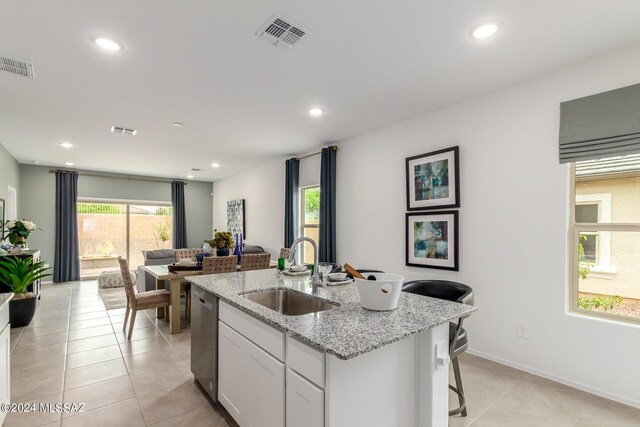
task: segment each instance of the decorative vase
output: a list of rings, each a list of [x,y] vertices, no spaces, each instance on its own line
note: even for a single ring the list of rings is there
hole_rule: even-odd
[[[11,328],[23,327],[29,325],[35,314],[37,302],[37,296],[19,299],[12,299],[9,303],[9,315]]]
[[[229,247],[224,247],[226,248],[218,248],[216,252],[217,254],[217,256],[229,256]]]
[[[15,239],[15,243],[14,246],[18,248],[27,248],[28,246],[28,245],[25,238],[21,236],[17,236]]]

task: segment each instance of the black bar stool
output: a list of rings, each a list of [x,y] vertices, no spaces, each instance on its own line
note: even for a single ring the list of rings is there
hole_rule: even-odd
[[[441,280],[418,280],[406,282],[403,286],[402,291],[465,304],[473,305],[473,289],[466,285],[456,282]],[[456,386],[450,385],[448,387],[457,394],[460,407],[449,411],[449,416],[460,414],[464,417],[467,417],[466,402],[461,377],[458,356],[464,352],[468,346],[467,332],[462,326],[464,317],[465,319],[469,315],[459,318],[457,324],[451,322],[449,326],[450,356],[453,366]]]

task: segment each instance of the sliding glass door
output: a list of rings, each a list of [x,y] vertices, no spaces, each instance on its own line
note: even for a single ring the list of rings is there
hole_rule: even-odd
[[[131,268],[134,269],[143,264],[142,251],[172,247],[172,209],[170,205],[135,203],[118,203],[110,201],[90,200],[85,201],[81,200],[77,203],[78,212],[79,246],[81,276],[86,278],[98,276],[101,272],[118,269],[117,257],[122,257],[127,259]]]

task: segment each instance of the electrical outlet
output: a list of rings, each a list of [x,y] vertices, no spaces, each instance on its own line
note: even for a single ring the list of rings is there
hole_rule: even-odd
[[[525,339],[529,339],[530,328],[528,322],[520,322],[518,325],[517,333],[518,337]]]

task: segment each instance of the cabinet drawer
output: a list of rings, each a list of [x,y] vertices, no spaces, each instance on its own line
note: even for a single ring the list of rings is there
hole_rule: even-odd
[[[286,427],[324,427],[324,391],[303,378],[290,369],[287,369],[286,377],[287,381],[286,398]]]
[[[320,351],[287,335],[287,357],[286,362],[288,366],[320,387],[324,389],[325,379],[325,353]]]
[[[219,318],[225,323],[281,361],[285,361],[285,334],[261,321],[237,309],[222,301],[219,302]]]

